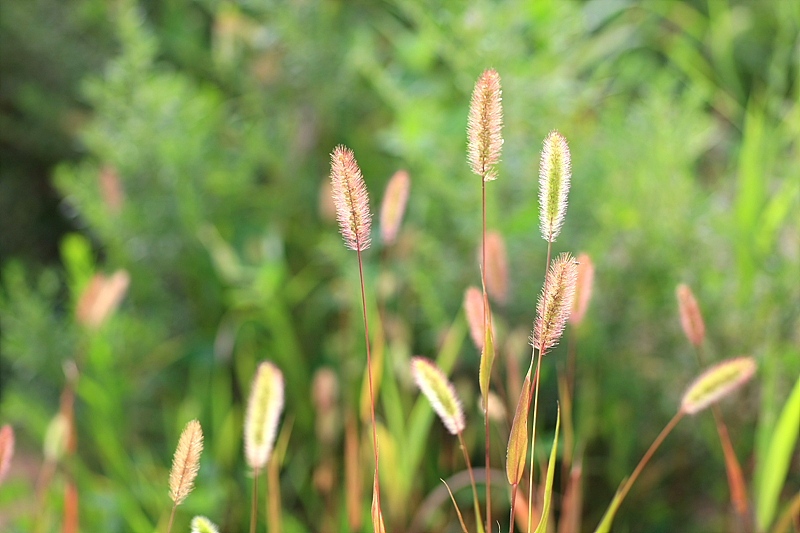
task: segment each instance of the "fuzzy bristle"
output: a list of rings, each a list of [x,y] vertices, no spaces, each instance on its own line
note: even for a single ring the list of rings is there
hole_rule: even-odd
[[[676,295],[678,303],[680,322],[685,335],[690,342],[695,346],[699,347],[702,343],[705,331],[703,319],[697,302],[690,288],[684,284],[679,284],[676,289]]]
[[[331,172],[332,194],[337,213],[337,217],[346,246],[352,250],[362,251],[368,248],[370,244],[370,231],[371,217],[367,190],[360,170],[351,150],[343,145],[338,145],[331,155]]]
[[[681,410],[688,414],[694,414],[729,394],[750,379],[756,370],[756,363],[751,357],[740,357],[723,361],[709,368],[698,377],[687,389],[681,401]]]
[[[501,89],[499,76],[495,70],[490,69],[484,71],[477,81],[473,90],[468,119],[468,158],[472,171],[486,181],[494,180],[497,176],[495,166],[499,159],[503,141],[501,134],[502,122]]]
[[[284,402],[284,385],[283,376],[279,369],[271,362],[265,361],[258,366],[252,384],[246,412],[244,428],[244,437],[245,457],[249,466],[255,470],[263,468],[266,464],[272,449],[276,436],[278,423]]]
[[[570,185],[571,171],[570,152],[565,138],[556,131],[552,131],[544,140],[540,164],[540,187],[539,191],[540,213],[540,225],[543,238],[549,242],[553,242],[559,233],[563,222],[567,207],[567,198]]]
[[[537,306],[537,317],[534,327],[532,338],[532,345],[543,353],[556,344],[562,333],[567,319],[572,308],[577,275],[577,263],[568,253],[561,253],[553,262],[546,276],[545,284]]]
[[[219,531],[216,525],[214,524],[207,518],[205,516],[197,515],[192,520],[190,524],[191,533],[218,533]]]
[[[183,502],[193,487],[193,483],[199,469],[200,456],[203,449],[203,436],[201,426],[197,420],[191,420],[185,427],[180,437],[174,456],[172,468],[170,475],[170,496],[177,506]]]
[[[413,357],[411,363],[412,375],[416,384],[427,398],[449,432],[454,435],[459,434],[465,428],[465,422],[463,410],[454,388],[445,375],[432,361],[421,357]]]
[[[381,239],[384,245],[390,245],[395,241],[405,210],[409,194],[410,184],[409,174],[404,170],[399,170],[392,176],[387,184],[381,204],[380,217],[380,229]]]

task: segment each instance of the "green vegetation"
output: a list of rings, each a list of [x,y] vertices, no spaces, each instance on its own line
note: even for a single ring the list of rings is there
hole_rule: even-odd
[[[675,412],[685,388],[700,371],[692,345],[682,334],[674,288],[681,282],[691,286],[705,320],[704,367],[735,356],[752,356],[759,368],[754,378],[719,406],[745,478],[753,532],[782,524],[800,485],[797,431],[800,414],[800,3],[778,0],[751,2],[717,0],[437,2],[246,1],[10,0],[0,7],[0,247],[0,424],[14,427],[15,453],[0,490],[0,530],[60,532],[76,502],[81,531],[165,532],[170,519],[169,472],[181,431],[192,418],[203,424],[204,449],[193,491],[176,510],[172,531],[188,531],[194,515],[209,517],[196,530],[245,531],[249,524],[252,487],[242,443],[247,398],[258,363],[269,359],[284,373],[286,406],[263,487],[279,485],[282,532],[371,531],[372,436],[358,273],[337,229],[329,192],[330,152],[344,143],[356,153],[376,217],[386,182],[400,168],[408,171],[411,192],[396,242],[384,246],[373,230],[373,246],[362,253],[380,455],[381,507],[387,531],[458,531],[458,519],[439,478],[446,479],[471,532],[473,495],[458,442],[441,426],[411,380],[410,361],[416,354],[436,361],[462,399],[467,424],[461,434],[476,475],[478,497],[484,505],[485,437],[479,380],[480,352],[470,341],[462,302],[467,286],[480,286],[481,185],[466,161],[467,112],[475,80],[485,68],[494,68],[503,79],[503,148],[497,178],[486,190],[486,227],[503,235],[509,271],[507,303],[493,303],[495,361],[491,386],[505,405],[507,422],[489,421],[493,519],[507,532],[510,490],[502,473],[517,393],[530,359],[529,337],[547,260],[539,229],[538,174],[541,141],[553,128],[565,135],[572,153],[572,185],[566,219],[552,253],[587,251],[594,265],[594,290],[586,316],[564,334],[576,348],[572,413],[557,409],[558,375],[566,366],[568,341],[554,347],[542,361],[535,460],[543,465],[556,448],[551,517],[560,518],[565,473],[560,468],[568,441],[582,454],[583,510],[580,531],[594,531],[620,484]],[[741,527],[731,507],[725,460],[714,418],[705,411],[678,424],[616,511],[614,531],[731,531]],[[259,532],[276,516],[263,506],[275,492],[259,493]],[[31,194],[44,175],[55,187],[51,196]]]

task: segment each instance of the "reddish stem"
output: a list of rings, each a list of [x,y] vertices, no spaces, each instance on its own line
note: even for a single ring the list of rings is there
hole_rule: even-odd
[[[380,512],[380,499],[378,477],[378,447],[375,422],[374,405],[373,385],[368,331],[363,274],[361,255],[361,248],[358,236],[356,233],[356,247],[358,259],[360,283],[362,300],[362,306],[368,367],[368,377],[370,397],[370,406],[372,426],[373,442],[375,473],[375,495],[379,512]]]
[[[651,445],[640,461],[632,474],[620,491],[620,502],[622,501],[640,473],[651,457],[656,450],[682,417],[684,413],[683,410],[679,410],[661,432]]]

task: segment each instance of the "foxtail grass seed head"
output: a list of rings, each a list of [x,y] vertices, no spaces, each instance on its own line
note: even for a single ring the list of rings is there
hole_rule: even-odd
[[[570,316],[569,321],[576,326],[581,323],[586,312],[591,295],[593,283],[594,271],[594,266],[589,256],[582,252],[577,258],[578,265],[577,268],[577,276],[574,303]]]
[[[567,253],[561,253],[553,262],[546,276],[545,284],[537,305],[537,315],[531,340],[534,347],[545,352],[556,344],[562,333],[567,319],[572,309],[578,268],[577,262]]]
[[[182,503],[193,488],[193,483],[199,468],[199,462],[203,447],[203,436],[201,426],[197,420],[191,420],[185,427],[180,437],[174,456],[172,468],[170,474],[170,496],[177,506]]]
[[[94,275],[79,297],[76,307],[75,313],[76,321],[91,330],[97,330],[104,322],[119,306],[127,291],[130,281],[130,276],[126,270],[118,270],[109,277],[99,273]]]
[[[1,485],[9,470],[14,451],[14,433],[12,427],[9,425],[4,425],[0,430],[0,485]]]
[[[219,533],[218,527],[214,524],[207,518],[205,516],[197,515],[192,520],[190,524],[191,529],[191,533]]]
[[[540,207],[540,225],[543,238],[549,242],[553,242],[559,233],[566,213],[571,174],[570,152],[565,138],[556,131],[552,131],[545,139],[541,156],[539,177],[540,177],[539,199]]]
[[[481,290],[475,287],[470,287],[465,291],[463,304],[471,338],[479,352],[483,348],[485,332],[484,325],[484,302]]]
[[[416,384],[427,398],[449,432],[454,435],[459,434],[465,428],[465,422],[463,410],[454,388],[445,375],[432,361],[421,357],[413,357],[411,363],[412,375]]]
[[[697,302],[690,288],[684,284],[679,284],[676,289],[676,295],[678,303],[680,323],[686,337],[694,346],[699,347],[702,343],[705,331],[703,319]]]
[[[739,357],[720,362],[707,369],[689,386],[683,396],[681,403],[681,410],[688,414],[695,414],[732,392],[750,379],[756,370],[756,364],[753,358],[747,357]]]
[[[370,230],[371,218],[367,190],[357,163],[351,150],[343,145],[338,145],[331,155],[331,173],[332,193],[337,213],[337,217],[346,246],[350,249],[362,251],[368,248],[370,244]]]
[[[486,270],[485,274],[487,294],[496,302],[502,304],[506,304],[508,293],[508,269],[506,251],[504,241],[499,232],[495,231],[489,231],[486,235]]]
[[[380,228],[381,238],[384,245],[390,245],[395,241],[405,210],[409,194],[410,184],[409,174],[404,170],[399,170],[392,176],[387,184],[381,204],[380,217]]]
[[[44,458],[48,461],[57,462],[63,457],[69,445],[71,428],[70,421],[67,415],[59,411],[51,420],[46,430],[43,445]]]
[[[263,468],[267,463],[275,441],[278,423],[284,402],[284,383],[281,371],[272,362],[264,361],[258,367],[252,383],[247,408],[244,427],[244,439],[245,457],[249,466],[255,470]]]
[[[495,166],[499,159],[503,141],[501,134],[502,122],[501,89],[499,76],[495,70],[490,69],[484,71],[477,81],[473,90],[468,119],[468,160],[472,170],[477,176],[482,176],[484,181],[490,181],[497,177]]]

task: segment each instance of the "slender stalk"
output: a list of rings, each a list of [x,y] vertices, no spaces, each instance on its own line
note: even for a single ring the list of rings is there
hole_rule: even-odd
[[[464,457],[472,488],[474,502],[473,503],[475,509],[477,522],[481,523],[480,507],[477,494],[476,485],[473,472],[467,451],[463,439],[462,432],[458,432],[459,441]]]
[[[251,508],[250,529],[250,533],[255,533],[256,529],[257,511],[257,506],[258,498],[257,500],[258,486],[258,469],[256,468],[253,475],[252,501]]]
[[[680,420],[684,414],[684,412],[681,408],[673,417],[653,442],[645,454],[640,461],[637,466],[620,491],[620,496],[619,500],[622,501],[641,472],[644,467],[665,438]]]
[[[177,504],[174,504],[172,510],[169,521],[167,533],[170,533],[172,524],[174,518],[174,514],[177,506]]]
[[[486,532],[491,532],[491,503],[490,480],[489,419],[489,398],[487,393],[484,401],[485,445],[486,494]],[[486,238],[485,194],[485,183],[486,169],[485,166],[482,170],[481,182],[482,186],[482,239],[481,250],[482,254],[481,263],[481,273],[484,307],[483,305],[484,323],[484,328],[486,328],[488,311],[487,306],[486,282],[485,278],[486,264],[486,248],[485,244]],[[489,376],[488,380],[491,381],[491,368],[488,368]]]
[[[534,376],[535,392],[533,396],[534,405],[531,444],[530,445],[531,451],[529,481],[528,508],[528,532],[530,532],[532,520],[532,507],[534,468],[534,458],[536,429],[538,406],[539,378],[540,378],[540,365],[544,348],[545,336],[540,334],[540,343],[538,350],[537,364]],[[548,240],[548,246],[545,275],[545,280],[547,279],[547,274],[550,263],[552,241]],[[546,303],[547,293],[547,283],[544,282],[542,299]],[[531,400],[530,393],[528,403],[530,407]]]
[[[370,397],[370,405],[372,428],[374,457],[375,477],[375,482],[374,484],[378,509],[380,510],[380,500],[379,485],[378,481],[379,477],[378,473],[379,469],[378,462],[378,447],[375,421],[373,383],[371,367],[370,347],[369,340],[367,320],[363,274],[361,255],[361,248],[358,235],[356,235],[356,248],[358,260],[360,281],[365,338],[368,367],[368,377]]]

